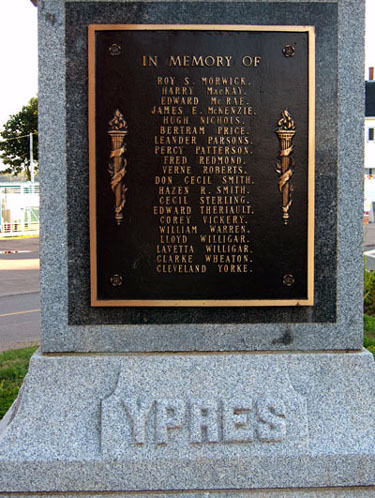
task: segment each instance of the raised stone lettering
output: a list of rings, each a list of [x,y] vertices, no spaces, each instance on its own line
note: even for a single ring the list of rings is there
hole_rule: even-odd
[[[143,399],[140,396],[137,400],[131,399],[122,402],[131,423],[132,429],[132,434],[134,443],[141,445],[145,444],[146,428],[146,423],[149,416],[151,410],[154,404],[154,401],[149,399]]]
[[[201,399],[203,400],[192,400],[190,407],[190,443],[198,443],[209,442],[214,443],[219,441],[218,407],[218,403],[214,401]]]
[[[125,438],[122,443],[125,447],[140,447],[146,445],[166,445],[184,442],[192,444],[235,444],[249,443],[255,445],[262,443],[279,443],[285,440],[287,435],[287,424],[290,431],[294,423],[287,414],[287,410],[283,400],[280,396],[263,395],[255,394],[254,398],[248,396],[233,398],[226,397],[213,399],[193,398],[148,398],[141,396],[134,398],[119,398],[117,402],[118,410],[119,430],[119,438]],[[106,406],[109,402],[107,398],[103,403],[105,417],[109,425],[113,413]],[[128,419],[123,419],[124,410]],[[107,437],[103,434],[103,440]]]
[[[284,403],[281,399],[277,398],[266,397],[257,400],[257,415],[258,423],[257,430],[258,440],[266,442],[279,442],[284,440],[286,436],[286,420],[285,422],[286,412]]]
[[[156,440],[157,444],[168,444],[168,430],[181,428],[184,422],[185,412],[184,401],[177,399],[161,399],[156,401]]]
[[[249,442],[253,441],[253,428],[249,419],[249,414],[252,409],[252,400],[250,399],[245,400],[232,399],[228,400],[223,400],[222,404],[223,434],[223,442]]]

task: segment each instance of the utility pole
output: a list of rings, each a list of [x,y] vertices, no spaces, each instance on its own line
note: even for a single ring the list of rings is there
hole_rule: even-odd
[[[30,179],[33,184],[34,182],[34,173],[33,154],[33,134],[31,133],[30,132],[29,137],[30,161]]]

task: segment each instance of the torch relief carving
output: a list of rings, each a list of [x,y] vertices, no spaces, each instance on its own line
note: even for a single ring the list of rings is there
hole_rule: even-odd
[[[127,160],[123,157],[126,149],[125,137],[128,133],[128,129],[127,124],[118,108],[115,112],[114,117],[109,122],[110,129],[109,129],[108,134],[111,138],[111,146],[110,161],[108,169],[111,177],[111,188],[114,194],[115,200],[115,218],[117,225],[121,224],[123,217],[123,209],[126,202],[126,193],[127,189],[125,185],[125,179]]]
[[[282,117],[278,122],[278,128],[274,131],[278,136],[280,144],[279,159],[276,165],[276,171],[279,175],[279,190],[282,196],[282,217],[284,225],[287,225],[289,220],[289,211],[292,204],[292,197],[293,187],[289,180],[293,174],[294,160],[291,155],[293,151],[293,146],[292,142],[295,134],[295,123],[287,110],[281,112]]]

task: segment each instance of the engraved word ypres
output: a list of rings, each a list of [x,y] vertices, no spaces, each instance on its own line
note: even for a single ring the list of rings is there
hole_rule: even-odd
[[[168,444],[171,431],[187,429],[189,444],[212,443],[249,443],[257,441],[267,443],[275,443],[283,441],[286,436],[286,411],[284,401],[279,398],[266,396],[255,400],[249,398],[237,399],[188,399],[190,400],[164,398],[154,399],[139,397],[135,399],[124,399],[120,401],[126,413],[132,436],[132,444],[137,445],[143,445],[147,443],[154,443],[160,445]]]

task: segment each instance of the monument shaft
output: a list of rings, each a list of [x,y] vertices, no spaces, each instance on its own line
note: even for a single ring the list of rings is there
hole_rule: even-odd
[[[374,496],[375,489],[374,361],[363,348],[362,237],[364,1],[341,0],[214,2],[155,2],[50,0],[38,2],[40,30],[40,164],[43,200],[41,261],[42,345],[33,358],[18,399],[0,423],[0,494],[24,497],[42,493],[69,496],[252,496]]]

